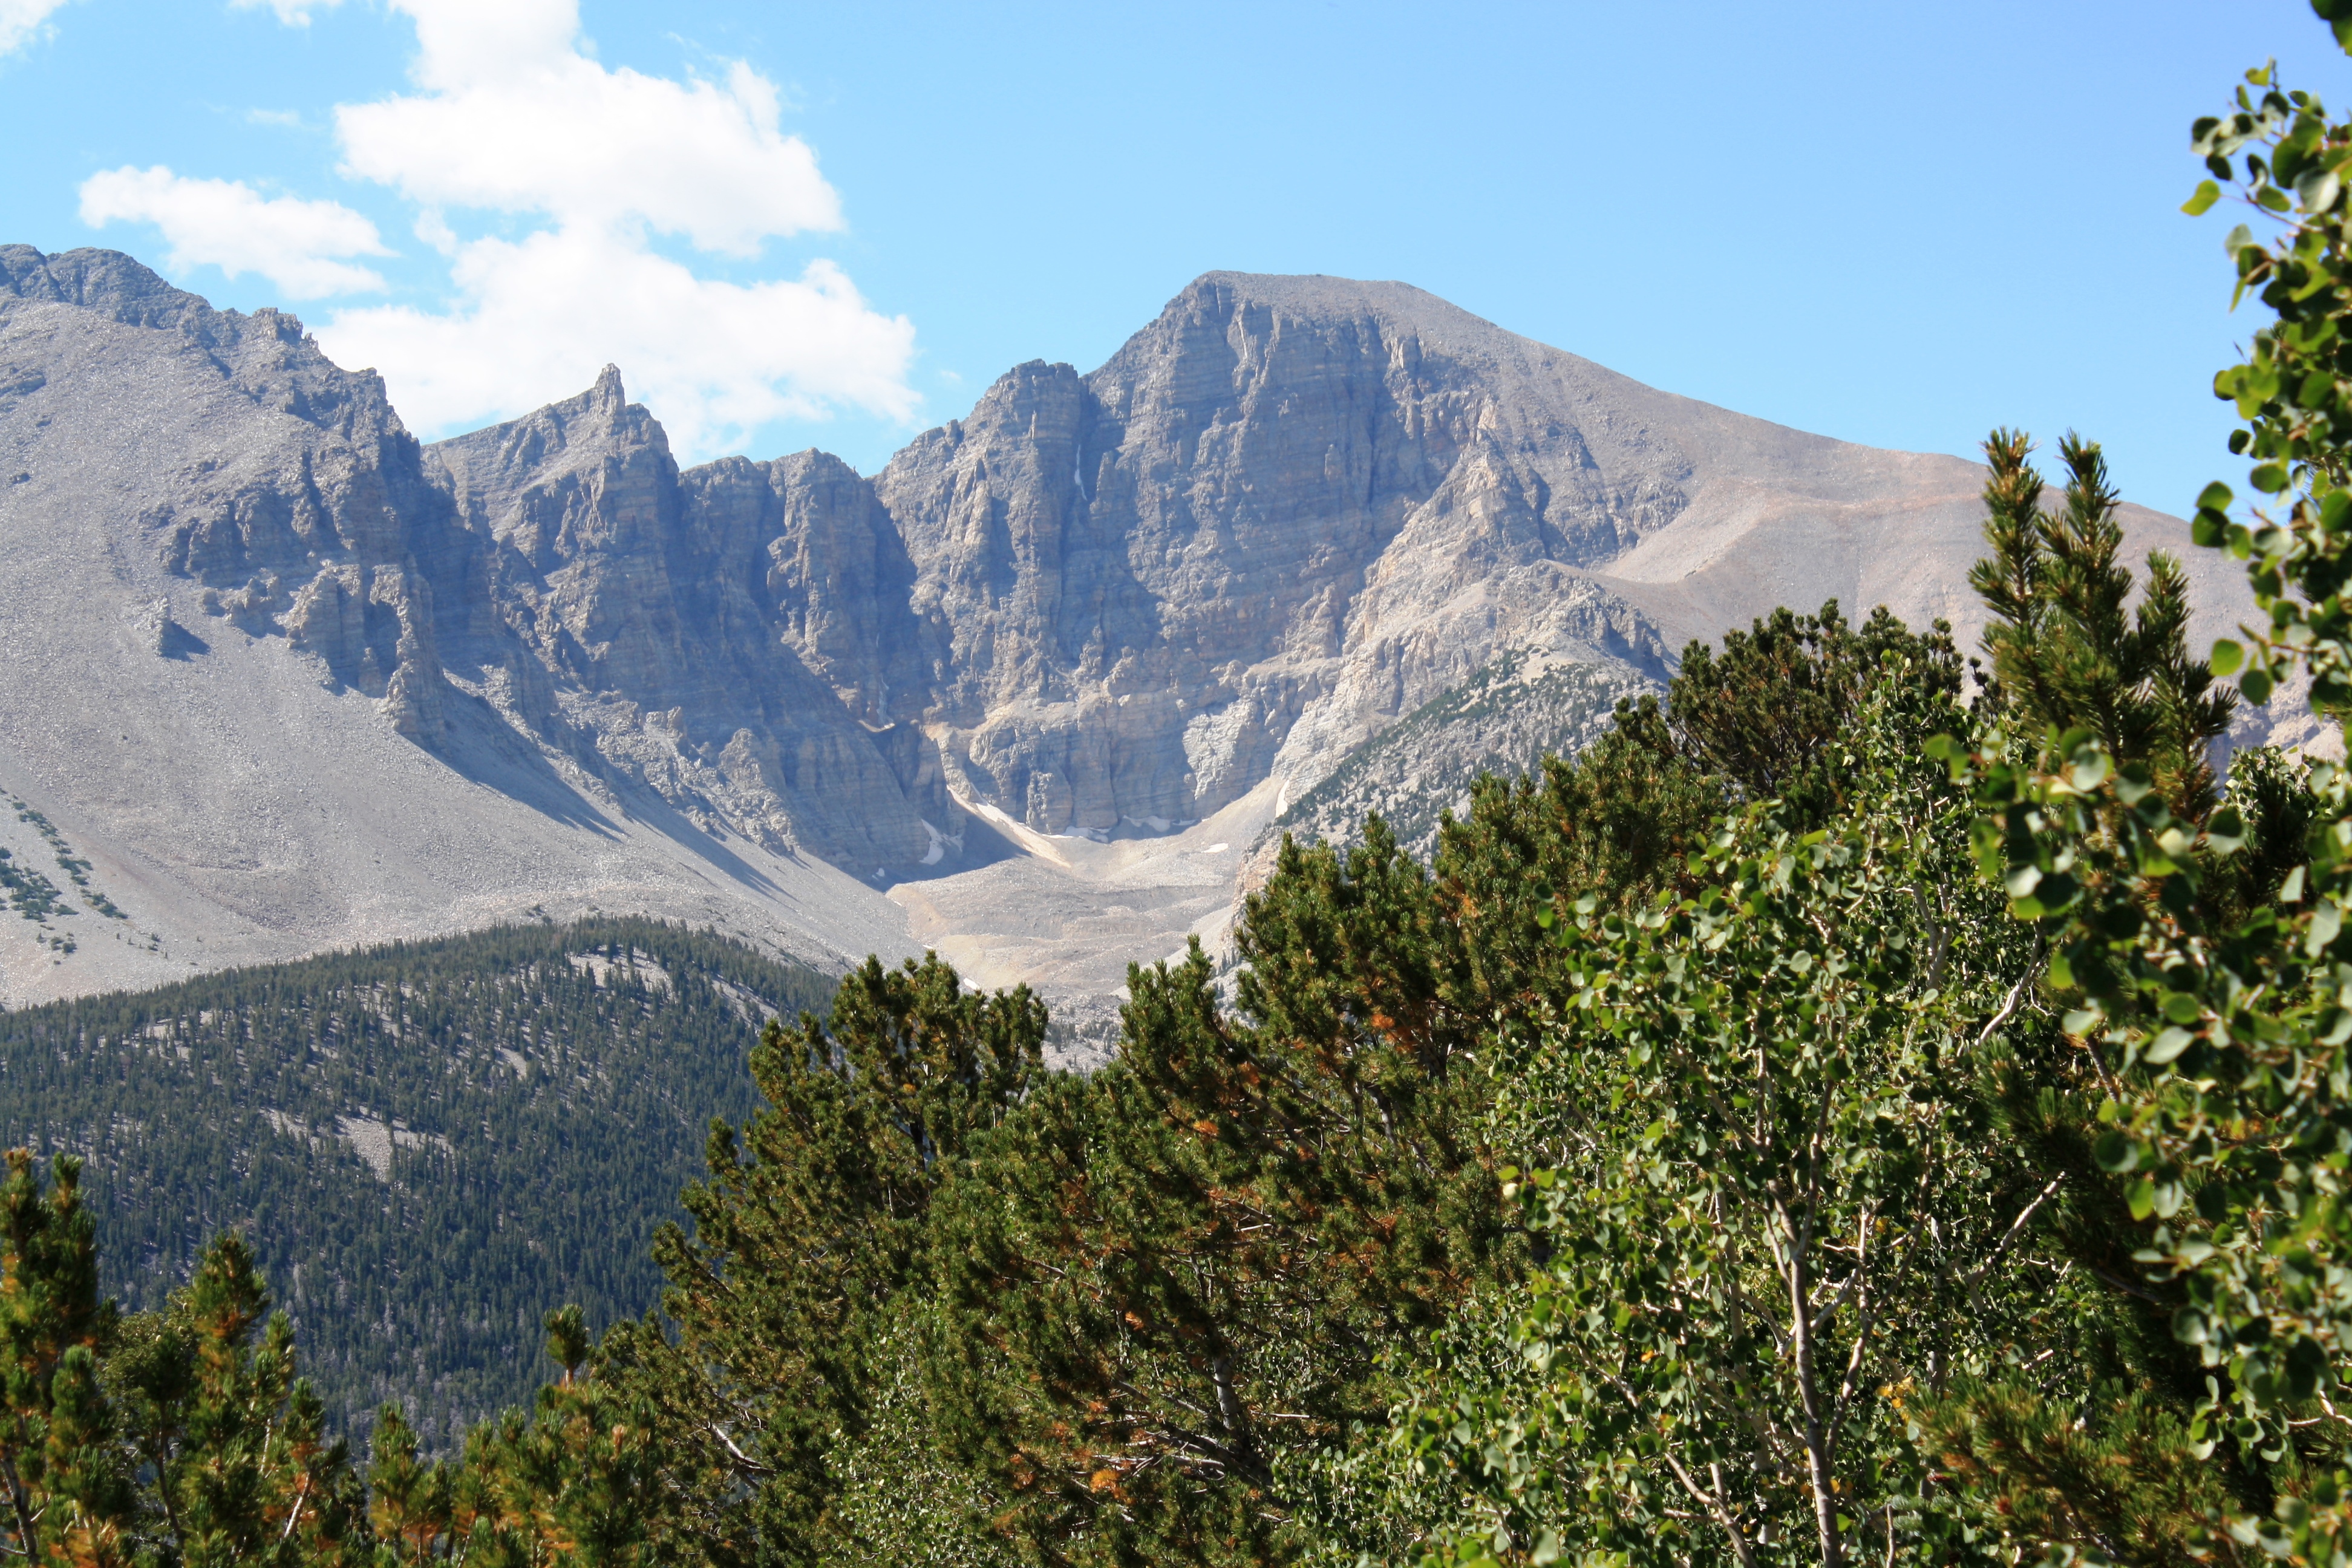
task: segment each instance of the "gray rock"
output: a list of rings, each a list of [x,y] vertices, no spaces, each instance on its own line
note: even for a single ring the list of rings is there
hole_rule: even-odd
[[[0,779],[85,841],[152,942],[113,964],[0,946],[0,976],[21,995],[500,918],[597,908],[700,917],[812,956],[938,944],[988,984],[1032,977],[1105,1016],[1129,956],[1156,957],[1229,920],[1235,868],[1289,803],[1457,798],[1452,763],[1379,737],[1511,654],[1610,692],[1664,679],[1684,643],[1788,604],[1976,623],[1964,570],[1979,551],[1980,468],[1957,458],[1871,451],[1679,399],[1507,332],[1403,284],[1213,273],[1195,281],[1097,371],[1024,363],[868,479],[823,453],[678,468],[659,425],[609,367],[592,389],[519,419],[425,447],[404,430],[373,373],[335,367],[288,314],[217,311],[118,253],[0,247]],[[2176,548],[2192,565],[2208,636],[2244,614],[2242,583],[2176,520],[2133,509],[2134,542]],[[1550,721],[1496,736],[1442,749],[1502,755]]]
[[[1242,880],[1254,885],[1268,872],[1282,835],[1343,847],[1360,842],[1366,817],[1378,813],[1404,848],[1425,861],[1433,854],[1444,816],[1466,814],[1474,784],[1485,773],[1512,780],[1533,771],[1544,756],[1572,757],[1610,731],[1619,700],[1664,695],[1657,684],[1616,660],[1579,661],[1549,649],[1513,649],[1502,654],[1461,686],[1428,702],[1354,750],[1311,788],[1286,801],[1259,838]]]
[[[198,969],[533,916],[630,910],[689,920],[826,961],[906,949],[903,915],[872,889],[814,857],[780,848],[801,830],[794,805],[761,775],[661,773],[681,727],[625,693],[591,689],[516,630],[530,594],[559,592],[529,574],[500,576],[503,554],[389,407],[377,377],[332,366],[290,316],[215,311],[125,258],[91,251],[48,258],[15,247],[0,252],[0,470],[28,478],[0,489],[0,786],[46,816],[121,922],[92,905],[44,926],[0,917],[0,1003],[154,981]],[[0,816],[0,845],[38,869],[67,852]],[[869,773],[898,794],[880,748],[859,738]],[[916,860],[930,844],[919,824],[899,835]],[[626,710],[642,745],[615,744]],[[865,732],[845,713],[819,732]],[[780,743],[772,777],[792,765]]]
[[[849,868],[918,864],[931,844],[924,819],[944,826],[959,816],[919,733],[893,731],[919,714],[922,672],[905,603],[911,574],[863,482],[838,462],[814,454],[762,466],[734,460],[680,474],[658,423],[626,398],[618,372],[609,366],[592,391],[520,419],[432,446],[425,460],[454,498],[460,524],[483,558],[464,626],[472,677],[519,729],[542,735],[568,728],[576,751],[657,792],[690,816],[789,853],[802,847]],[[536,667],[528,682],[496,679],[525,664]]]

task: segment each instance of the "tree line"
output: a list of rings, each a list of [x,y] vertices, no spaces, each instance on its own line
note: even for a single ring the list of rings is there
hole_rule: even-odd
[[[1131,970],[1118,1058],[1088,1078],[1044,1070],[1045,1009],[1027,992],[972,993],[939,960],[853,972],[825,1014],[771,1024],[750,1056],[761,1103],[710,1128],[704,1171],[651,1249],[666,1284],[660,1310],[593,1333],[576,1310],[544,1323],[560,1379],[437,1458],[387,1409],[362,1464],[331,1438],[239,1237],[216,1240],[166,1305],[126,1316],[100,1300],[79,1165],[15,1157],[2,1189],[0,1539],[54,1563],[2340,1563],[2352,1545],[2343,1377],[2352,1358],[2352,774],[2263,750],[2212,762],[2237,705],[2304,680],[2323,714],[2352,704],[2352,127],[2262,68],[2193,133],[2210,174],[2189,210],[2235,195],[2252,213],[2228,240],[2237,288],[2267,315],[2223,375],[2255,500],[2208,488],[2194,535],[2245,563],[2262,624],[2198,657],[2178,561],[2125,562],[2117,498],[2096,445],[2068,437],[2046,477],[2020,433],[1988,439],[1987,554],[1971,577],[1992,618],[1978,659],[1941,628],[1785,611],[1687,654],[1664,700],[1622,705],[1604,741],[1517,784],[1484,783],[1424,867],[1375,819],[1349,851],[1291,846],[1240,917],[1230,994],[1203,953]],[[2352,0],[2315,5],[2352,47]]]
[[[134,1310],[158,1308],[219,1231],[239,1230],[281,1300],[331,1426],[360,1436],[383,1402],[396,1397],[432,1448],[457,1445],[470,1425],[530,1398],[542,1377],[541,1317],[551,1303],[578,1302],[594,1328],[643,1311],[662,1288],[650,1238],[699,1165],[699,1133],[713,1113],[742,1117],[757,1101],[745,1058],[766,1012],[824,1006],[832,980],[715,936],[643,919],[509,927],[198,976],[152,991],[87,997],[0,1015],[0,1143],[79,1155],[95,1167],[85,1190],[101,1251],[100,1286]]]

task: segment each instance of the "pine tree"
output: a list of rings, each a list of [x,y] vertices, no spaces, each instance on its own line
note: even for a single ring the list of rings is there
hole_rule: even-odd
[[[0,1417],[0,1479],[6,1485],[6,1515],[0,1521],[0,1541],[23,1558],[66,1563],[113,1563],[130,1561],[138,1511],[97,1376],[97,1354],[110,1346],[118,1324],[112,1303],[100,1300],[94,1226],[79,1197],[80,1161],[61,1154],[54,1160],[46,1194],[27,1150],[13,1150],[0,1194],[0,1354],[5,1354],[5,1415]]]
[[[2100,447],[2070,433],[2060,445],[2068,477],[2063,511],[2040,510],[2044,480],[2027,460],[2032,444],[2022,432],[1995,429],[1983,447],[1992,471],[1985,490],[1990,557],[1973,566],[1969,581],[1996,617],[1985,634],[1996,704],[2013,706],[2021,720],[2056,733],[2087,729],[2117,758],[2141,761],[2173,809],[2200,821],[2215,804],[2216,783],[2208,756],[2210,743],[2228,731],[2235,695],[2214,687],[2211,668],[2187,652],[2188,582],[2177,560],[2158,551],[2147,555],[2146,590],[2136,608],[2128,605],[2134,579],[2117,561],[2123,542],[2119,507]]]
[[[283,1312],[273,1312],[248,1247],[231,1232],[206,1247],[194,1277],[163,1310],[127,1318],[104,1373],[128,1445],[149,1473],[163,1541],[186,1568],[237,1563],[330,1564],[365,1560],[365,1514],[345,1444],[325,1433],[323,1408],[309,1381],[298,1376],[290,1326]]]
[[[931,1365],[949,1442],[1003,1499],[1000,1521],[1043,1563],[1249,1563],[1281,1560],[1297,1546],[1279,1471],[1286,1455],[1342,1441],[1351,1426],[1381,1420],[1393,1394],[1381,1354],[1442,1320],[1477,1282],[1516,1267],[1480,1120],[1489,1091],[1468,1050],[1485,1023],[1453,1005],[1444,975],[1449,938],[1423,871],[1373,819],[1349,855],[1286,844],[1276,877],[1247,903],[1237,945],[1244,963],[1230,1009],[1197,942],[1181,963],[1130,968],[1120,1058],[1088,1081],[1053,1084],[989,1135],[940,1196],[936,1258],[943,1312]]]
[[[609,1331],[600,1353],[613,1379],[657,1410],[664,1452],[660,1507],[711,1561],[810,1562],[861,1551],[835,1510],[838,1455],[865,1437],[875,1393],[891,1375],[895,1328],[919,1305],[909,1294],[922,1277],[932,1192],[976,1137],[1030,1093],[1041,1075],[1046,1010],[1025,988],[987,995],[965,991],[953,969],[932,955],[892,971],[873,958],[842,982],[827,1021],[771,1022],[752,1057],[752,1072],[769,1105],[743,1125],[713,1124],[706,1178],[683,1195],[694,1229],[666,1228],[656,1255],[670,1282],[664,1310],[678,1326],[675,1343],[654,1320]]]

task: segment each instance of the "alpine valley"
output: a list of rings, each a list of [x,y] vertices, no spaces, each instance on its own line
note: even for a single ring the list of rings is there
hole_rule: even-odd
[[[408,434],[374,374],[333,365],[289,314],[217,311],[121,253],[0,247],[0,989],[10,1006],[184,979],[200,972],[525,921],[652,916],[820,967],[936,949],[978,985],[1030,982],[1053,1005],[1066,1052],[1105,1040],[1128,963],[1218,942],[1271,823],[1328,827],[1376,805],[1426,835],[1479,768],[1520,769],[1601,729],[1613,699],[1659,689],[1683,646],[1786,605],[1950,620],[1970,647],[1983,615],[1965,584],[1983,525],[1977,464],[1843,445],[1655,391],[1396,283],[1212,273],[1194,280],[1097,370],[1026,363],[869,477],[819,451],[680,468],[657,421],[609,367],[591,389],[513,421],[428,446]],[[2208,638],[2244,616],[2243,582],[2171,517],[2127,508],[2130,543],[2183,556]]]

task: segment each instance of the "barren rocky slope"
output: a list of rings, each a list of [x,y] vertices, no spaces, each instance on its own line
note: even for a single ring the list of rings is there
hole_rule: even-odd
[[[426,447],[407,436],[373,374],[331,365],[289,316],[215,311],[116,253],[0,247],[0,781],[90,867],[73,897],[109,898],[123,914],[0,920],[0,992],[34,997],[528,913],[625,910],[704,921],[814,958],[936,944],[987,984],[1029,977],[1062,998],[1108,997],[1125,967],[1222,929],[1241,851],[1359,746],[1515,649],[1633,683],[1662,679],[1684,642],[1787,603],[1971,621],[1980,469],[1958,459],[1858,448],[1675,397],[1507,332],[1403,284],[1208,274],[1096,372],[1026,363],[869,479],[821,453],[681,468],[618,376],[524,418]],[[2234,577],[2168,518],[2134,510],[2136,539],[2189,553],[2212,633],[2239,616]]]
[[[1286,802],[1255,845],[1258,876],[1271,865],[1271,852],[1285,832],[1304,842],[1357,843],[1367,816],[1378,813],[1405,849],[1426,861],[1434,852],[1444,813],[1466,814],[1474,784],[1484,773],[1511,779],[1530,773],[1545,755],[1572,756],[1610,731],[1619,700],[1662,694],[1657,686],[1621,665],[1569,661],[1543,650],[1514,649],[1502,654],[1460,686],[1429,701],[1355,750],[1317,784]]]

